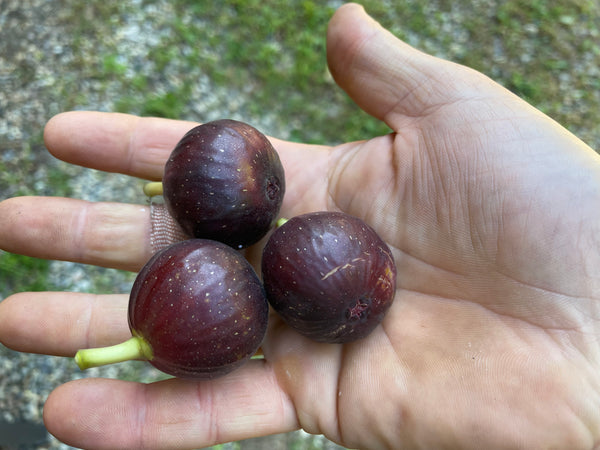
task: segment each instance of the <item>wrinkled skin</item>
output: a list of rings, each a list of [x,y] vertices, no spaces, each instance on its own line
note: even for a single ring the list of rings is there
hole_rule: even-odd
[[[393,250],[399,274],[395,301],[384,321],[367,339],[347,345],[313,344],[272,317],[263,347],[265,361],[256,360],[222,379],[198,383],[173,380],[147,385],[117,380],[89,379],[74,381],[56,388],[43,408],[46,427],[65,443],[86,448],[197,448],[221,442],[303,428],[353,448],[592,448],[600,443],[600,350],[598,339],[600,280],[600,156],[566,130],[480,73],[427,55],[404,44],[373,22],[358,5],[346,5],[336,12],[328,32],[328,64],[337,83],[367,112],[387,123],[395,133],[331,148],[273,141],[286,171],[287,190],[281,214],[285,216],[316,210],[341,210],[364,219],[382,236]],[[148,211],[139,206],[89,203],[67,199],[16,198],[0,203],[0,247],[14,252],[136,270],[149,258]],[[116,343],[127,337],[126,296],[20,293],[6,299],[0,306],[0,342],[18,350],[71,356],[77,348]],[[53,117],[45,129],[46,144],[53,155],[73,163],[157,180],[172,147],[190,127],[190,123],[107,114],[76,112]],[[257,245],[246,252],[255,263],[261,249]]]

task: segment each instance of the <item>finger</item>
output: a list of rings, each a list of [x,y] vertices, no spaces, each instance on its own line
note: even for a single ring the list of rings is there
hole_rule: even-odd
[[[47,354],[59,356],[73,356],[78,349],[113,345],[124,341],[131,336],[127,321],[127,310],[128,300],[127,295],[96,295],[80,293],[50,292],[26,292],[12,295],[0,302],[0,342],[7,347],[24,352]]]
[[[66,198],[26,197],[17,197],[0,202],[0,248],[10,252],[39,258],[64,260],[120,269],[136,271],[145,263],[151,254],[149,234],[150,230],[150,207],[146,206],[115,203],[96,203]]]
[[[174,147],[184,134],[197,123],[154,118],[144,118],[116,113],[89,112],[75,111],[60,114],[52,118],[46,126],[44,134],[45,143],[52,154],[58,158],[71,163],[100,170],[121,173],[151,180],[158,180],[162,178],[164,165]],[[299,144],[268,137],[278,152],[286,174],[286,193],[282,213],[292,215],[312,210],[325,208],[327,198],[326,185],[329,166],[329,147]],[[310,163],[311,171],[306,170],[306,165]]]
[[[67,162],[104,171],[121,173],[147,179],[158,180],[162,178],[164,165],[173,149],[186,132],[199,123],[166,119],[139,117],[125,114],[84,111],[73,111],[59,114],[50,119],[45,128],[44,135],[45,144],[51,153],[58,158]],[[291,172],[295,171],[297,159],[308,151],[323,153],[324,148],[316,145],[305,145],[284,141],[268,137],[280,154],[284,167]]]
[[[71,163],[104,171],[121,173],[151,180],[161,179],[165,162],[176,144],[187,131],[194,127],[198,123],[155,118],[143,118],[125,114],[115,113],[87,112],[78,111],[62,113],[55,116],[47,123],[44,132],[44,141],[49,151],[58,158]]]
[[[362,7],[356,4],[346,4],[338,9],[330,22],[327,38],[327,53],[330,70],[337,83],[355,100],[360,107],[373,116],[384,121],[397,131],[400,119],[420,116],[442,105],[455,101],[476,90],[483,82],[488,89],[490,85],[496,85],[485,76],[471,69],[431,56],[419,51],[398,39],[369,16]]]
[[[141,448],[164,449],[183,449],[198,448],[252,437],[285,432],[298,428],[298,423],[293,406],[278,384],[275,376],[267,363],[263,361],[251,361],[242,368],[224,377],[205,382],[196,383],[173,379],[147,385],[138,383],[103,379],[85,379],[68,383],[53,391],[44,406],[44,422],[49,431],[62,441],[77,448],[96,449],[124,449]]]

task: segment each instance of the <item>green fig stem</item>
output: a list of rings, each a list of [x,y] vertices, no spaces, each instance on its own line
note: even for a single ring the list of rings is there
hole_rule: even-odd
[[[286,217],[282,217],[278,219],[276,223],[276,227],[279,227],[285,224],[289,219],[285,218]]]
[[[83,349],[78,351],[75,356],[75,360],[80,369],[84,370],[88,368],[95,367],[136,359],[152,360],[153,356],[151,347],[141,336],[133,336],[133,337],[119,344],[107,347]]]
[[[144,194],[148,196],[149,197],[158,196],[163,194],[163,186],[162,182],[149,182],[144,185],[143,190]]]

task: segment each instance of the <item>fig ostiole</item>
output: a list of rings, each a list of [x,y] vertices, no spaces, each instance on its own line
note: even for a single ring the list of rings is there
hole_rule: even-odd
[[[394,298],[396,278],[396,266],[390,249],[372,228],[360,219],[341,212],[315,212],[294,217],[282,223],[272,234],[263,250],[262,261],[263,282],[269,303],[288,325],[315,341],[329,343],[344,343],[363,338],[370,334],[383,319]]]
[[[172,245],[156,253],[140,271],[131,290],[128,311],[128,323],[133,336],[123,343],[108,347],[79,350],[75,359],[82,369],[132,359],[145,359],[158,369],[168,374],[185,379],[208,379],[227,374],[254,356],[266,333],[268,314],[268,305],[262,284],[252,267],[239,252],[223,243],[204,239],[190,239]]]

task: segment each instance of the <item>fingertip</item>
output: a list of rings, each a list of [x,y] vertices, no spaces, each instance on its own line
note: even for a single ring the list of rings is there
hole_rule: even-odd
[[[404,42],[382,26],[368,14],[362,6],[355,4],[346,4],[338,9],[330,21],[327,37],[327,59],[331,74],[340,87],[367,113],[387,123],[390,128],[397,130],[406,123],[403,119],[423,116],[438,106],[458,101],[475,92],[479,96],[487,94],[479,91],[491,89],[489,80],[481,81],[485,78],[475,71],[424,53]]]
[[[327,34],[327,60],[330,72],[338,85],[365,111],[378,119],[385,120],[385,116],[397,103],[398,97],[406,87],[401,84],[406,65],[402,61],[406,59],[412,48],[398,39],[373,19],[361,5],[350,3],[344,5],[337,10],[330,21]]]
[[[43,422],[48,432],[63,443],[76,447],[81,447],[84,443],[81,439],[81,435],[83,428],[80,423],[81,418],[78,414],[74,414],[72,397],[73,389],[80,390],[76,387],[81,383],[86,383],[87,380],[70,381],[55,388],[49,395],[44,404],[42,414]],[[79,403],[84,399],[79,399],[75,404]]]
[[[18,197],[11,197],[0,201],[0,234],[7,221],[11,219],[12,210],[16,202]],[[2,248],[1,241],[0,239],[0,248]]]
[[[79,111],[59,113],[48,121],[44,130],[44,142],[49,152],[55,157],[66,162],[107,172],[120,173],[150,180],[161,180],[165,162],[176,143],[195,123],[176,120],[137,116],[115,112]]]
[[[327,32],[327,59],[328,65],[334,79],[339,80],[346,72],[345,68],[349,65],[351,57],[354,55],[353,47],[357,47],[364,38],[364,33],[369,31],[372,25],[369,21],[372,21],[366,12],[363,6],[355,3],[347,3],[338,8],[330,20]]]
[[[131,134],[140,118],[136,116],[120,113],[113,113],[93,111],[70,111],[60,113],[50,118],[44,129],[43,137],[46,148],[55,158],[74,164],[111,172],[120,172],[126,170],[130,162],[129,150]]]
[[[23,292],[11,295],[0,302],[0,343],[8,348],[16,351],[32,353],[58,353],[50,351],[50,342],[54,337],[47,334],[47,323],[44,319],[51,314],[43,314],[44,306],[32,301],[37,298],[51,296],[51,293],[29,293]],[[62,341],[69,341],[69,333],[63,330],[62,336],[56,338]]]
[[[56,151],[62,146],[58,145],[68,136],[64,133],[66,123],[71,125],[76,118],[76,114],[81,113],[82,112],[78,112],[69,111],[67,112],[62,112],[51,117],[47,122],[44,128],[43,135],[44,144],[51,154],[58,157]]]
[[[57,125],[61,123],[62,117],[68,113],[62,112],[55,115],[50,118],[46,123],[43,133],[44,142],[48,148],[53,142],[54,138],[54,134],[57,128]]]
[[[341,16],[349,14],[351,15],[356,14],[366,14],[365,8],[361,4],[352,2],[347,2],[349,3],[345,3],[338,8],[337,9],[332,17],[332,22],[340,18]]]
[[[60,390],[65,389],[66,384],[63,384],[54,389],[49,395],[45,402],[42,413],[43,421],[46,428],[52,435],[56,437],[61,434],[59,427],[61,423],[66,425],[64,420],[58,421],[54,420],[58,416],[63,416],[60,413],[64,404],[56,399],[61,396]]]
[[[117,419],[113,421],[116,410],[105,410],[105,403],[110,403],[110,398],[114,395],[124,395],[123,391],[118,389],[121,384],[128,383],[112,380],[100,380],[91,378],[70,381],[58,387],[51,392],[46,401],[43,408],[43,421],[47,430],[60,441],[68,445],[78,448],[116,448],[117,442],[122,439],[125,444],[124,448],[136,448],[126,446],[131,442],[128,438],[128,431],[132,429],[132,424],[124,420],[121,426],[116,426],[112,429],[107,429],[107,422],[114,425],[122,423]]]
[[[36,227],[37,221],[37,216],[28,214],[27,207],[28,202],[34,197],[20,196],[6,199],[0,202],[0,249],[12,253],[19,253],[18,249],[20,232],[26,232]]]

